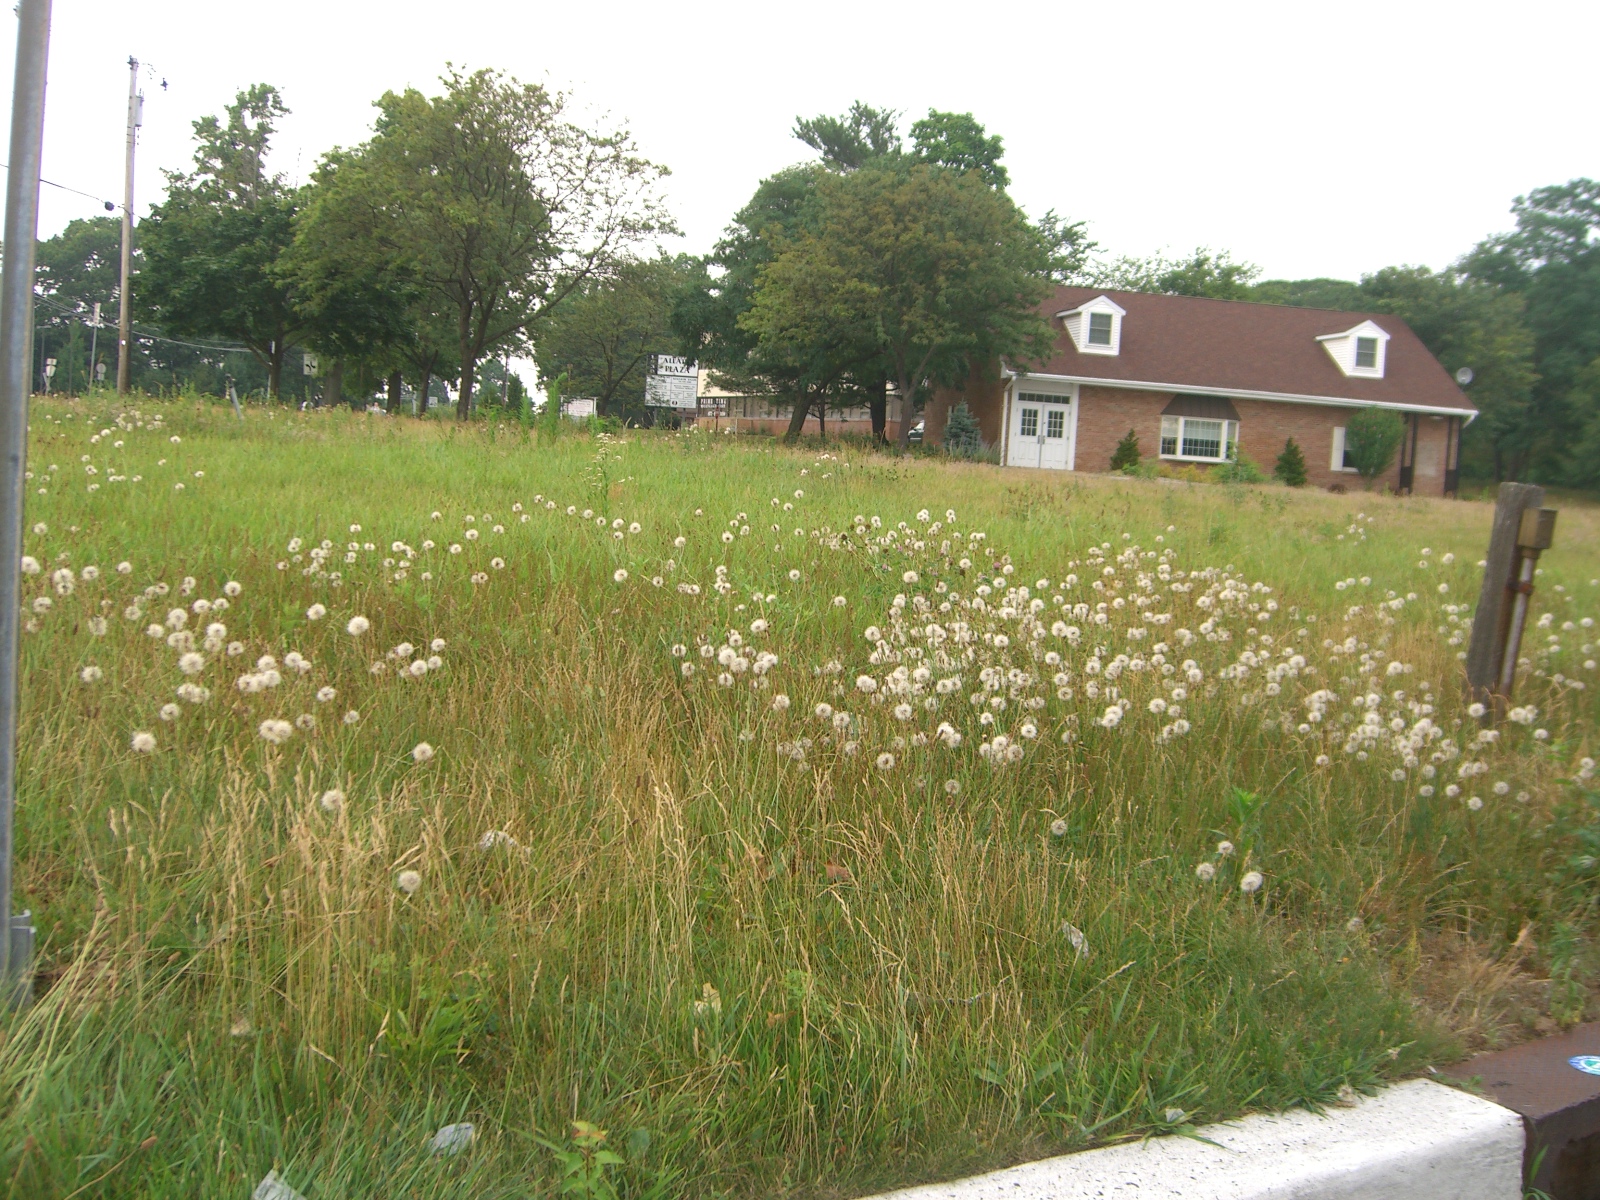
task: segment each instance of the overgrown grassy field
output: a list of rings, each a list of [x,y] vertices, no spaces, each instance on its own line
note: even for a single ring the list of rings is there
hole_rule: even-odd
[[[306,1198],[553,1196],[563,1160],[600,1173],[594,1196],[847,1196],[1256,1110],[1320,1104],[1586,1011],[1600,830],[1593,781],[1600,516],[1568,504],[1542,568],[1515,719],[1485,742],[1461,695],[1462,656],[1491,514],[1488,504],[1022,473],[700,435],[538,438],[494,427],[149,402],[36,405],[29,480],[18,896],[41,928],[39,1001],[0,1042],[0,1180],[8,1197],[244,1197],[270,1169]],[[454,1156],[428,1151],[435,1129],[465,1120],[477,1136]],[[622,1164],[598,1166],[574,1119],[601,1127]]]

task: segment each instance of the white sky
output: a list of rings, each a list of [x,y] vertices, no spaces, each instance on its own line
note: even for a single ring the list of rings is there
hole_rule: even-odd
[[[1600,42],[1600,4],[1575,0],[1359,4],[1239,3],[886,3],[830,0],[807,4],[470,1],[277,0],[268,6],[192,0],[55,0],[43,177],[120,201],[128,55],[149,64],[136,211],[160,196],[161,169],[188,166],[192,119],[216,111],[252,81],[276,83],[293,111],[279,134],[274,166],[302,178],[326,148],[363,139],[380,92],[409,85],[431,89],[444,63],[495,67],[571,89],[582,104],[630,123],[644,154],[672,168],[666,194],[686,237],[668,248],[705,251],[761,177],[808,154],[788,133],[796,116],[843,112],[855,98],[920,116],[930,107],[970,112],[1005,141],[1014,197],[1035,216],[1049,207],[1084,220],[1107,252],[1140,254],[1208,245],[1262,265],[1269,277],[1348,276],[1401,262],[1443,266],[1486,234],[1509,227],[1511,198],[1536,186],[1600,174],[1600,148],[1592,124],[1593,47]],[[40,235],[102,210],[92,201],[45,187]],[[0,21],[0,113],[8,130],[14,20]]]

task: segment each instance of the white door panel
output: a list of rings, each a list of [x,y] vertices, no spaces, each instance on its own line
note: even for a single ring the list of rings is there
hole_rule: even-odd
[[[1074,423],[1070,397],[1023,394],[1014,401],[1012,427],[1010,431],[1007,465],[1066,470],[1072,458],[1071,448]]]

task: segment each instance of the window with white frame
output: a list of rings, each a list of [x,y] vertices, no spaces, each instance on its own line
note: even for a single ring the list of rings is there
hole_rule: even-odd
[[[1178,416],[1162,416],[1160,457],[1211,462],[1228,461],[1238,441],[1238,422],[1229,420]]]
[[[1355,366],[1359,369],[1376,370],[1378,365],[1378,339],[1374,337],[1357,337],[1355,341]]]
[[[1089,345],[1108,347],[1112,345],[1113,326],[1114,318],[1113,314],[1109,312],[1091,312],[1087,315],[1089,320],[1088,331],[1088,341]]]
[[[1105,295],[1100,295],[1073,309],[1060,311],[1055,314],[1072,341],[1074,348],[1081,353],[1115,356],[1119,354],[1125,310]]]

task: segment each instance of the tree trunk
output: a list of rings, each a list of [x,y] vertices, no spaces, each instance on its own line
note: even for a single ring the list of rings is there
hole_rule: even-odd
[[[826,410],[827,404],[826,397],[819,397],[817,408],[817,416],[819,424],[819,435],[824,442],[826,438]]]
[[[387,379],[387,410],[392,416],[399,413],[402,400],[402,374],[398,369],[391,372]]]
[[[470,353],[464,353],[460,381],[460,388],[457,403],[457,420],[466,421],[470,416],[475,376],[476,362]]]
[[[324,383],[322,402],[325,406],[331,407],[342,402],[343,397],[342,386],[344,365],[342,359],[334,359],[330,367]]]
[[[912,419],[914,412],[912,398],[916,394],[907,381],[897,379],[897,394],[900,398],[900,419],[896,445],[903,451],[909,450]]]
[[[419,389],[418,406],[418,416],[425,416],[428,409],[429,397],[433,375],[431,363],[422,369]]]
[[[785,435],[785,441],[792,444],[802,433],[805,421],[809,413],[811,398],[809,392],[802,391],[796,399],[787,431]]]
[[[879,379],[871,389],[869,401],[873,439],[880,443],[886,442],[887,396],[887,379]]]

